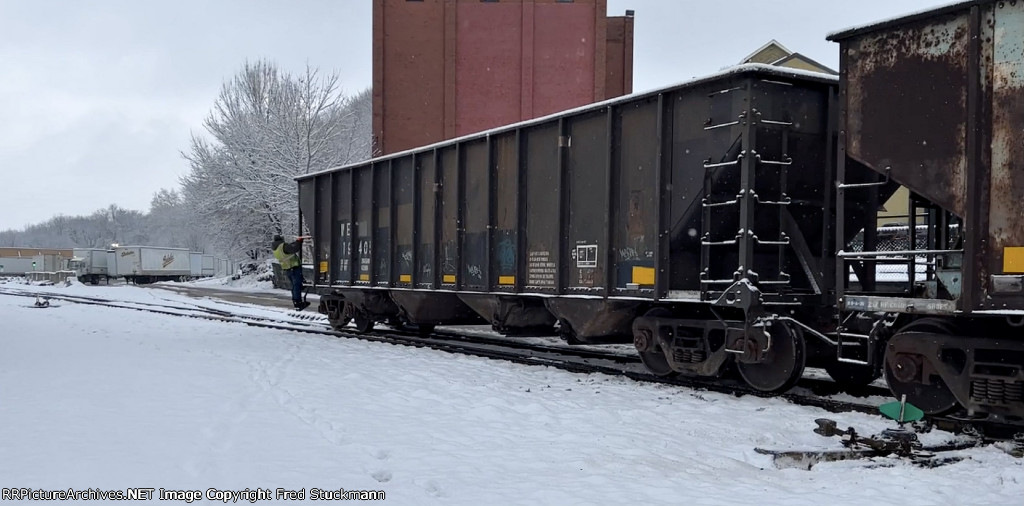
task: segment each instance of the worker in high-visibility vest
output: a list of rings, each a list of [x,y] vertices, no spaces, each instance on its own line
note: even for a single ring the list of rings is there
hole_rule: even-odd
[[[273,239],[272,248],[274,256],[278,261],[282,269],[288,277],[291,283],[292,301],[296,310],[301,311],[311,304],[307,301],[302,300],[303,277],[300,256],[302,240],[307,237],[303,236],[297,237],[295,241],[290,243],[286,243],[281,235],[275,235]]]

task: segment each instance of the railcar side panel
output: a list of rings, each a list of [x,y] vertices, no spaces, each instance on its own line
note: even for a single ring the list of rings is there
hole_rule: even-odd
[[[604,292],[605,274],[608,268],[605,234],[607,228],[608,202],[608,150],[603,148],[608,145],[608,114],[604,109],[572,118],[566,123],[570,141],[567,150],[567,187],[568,213],[566,251],[562,252],[570,260],[567,264],[567,293],[599,294]]]
[[[558,292],[559,266],[559,236],[561,181],[559,170],[560,140],[564,142],[557,122],[549,122],[524,130],[526,159],[525,209],[526,219],[526,249],[519,257],[525,260],[525,290],[537,293],[554,293]]]
[[[465,230],[463,235],[461,285],[462,289],[474,291],[486,291],[489,287],[488,277],[489,269],[489,208],[491,200],[489,154],[489,138],[482,138],[464,143],[462,149],[462,169],[464,173],[465,189],[463,193],[464,219]]]
[[[373,207],[373,165],[367,165],[353,170],[355,185],[353,208],[355,212],[354,220],[355,224],[356,249],[354,262],[355,273],[355,284],[368,285],[371,279],[371,254],[374,247],[372,239]]]
[[[991,282],[986,284],[987,294],[993,298],[989,308],[1012,307],[1024,310],[1024,216],[1024,143],[1021,138],[1024,127],[1024,1],[997,4],[994,14],[993,39],[991,49],[986,45],[981,48],[991,50],[992,66],[991,74],[992,102],[991,163],[988,235],[989,256],[986,265]]]
[[[962,216],[966,210],[966,118],[968,114],[968,55],[970,36],[967,16],[952,14],[903,26],[897,31],[885,31],[855,40],[845,47],[849,63],[844,70],[847,80],[847,124],[848,132],[847,155],[880,172],[889,168],[893,177],[910,188]],[[944,123],[952,128],[940,128]]]
[[[457,244],[458,246],[460,209],[458,196],[460,180],[458,166],[458,146],[450,146],[441,149],[440,154],[441,187],[442,189],[440,202],[441,210],[441,232],[440,253],[438,269],[441,275],[441,286],[450,289],[454,289],[457,281],[457,271],[459,262]]]
[[[392,223],[392,165],[387,162],[373,164],[374,198],[373,207],[375,211],[374,216],[372,257],[373,267],[372,282],[378,286],[388,286],[391,281],[391,263],[394,256],[391,237]]]
[[[510,292],[515,290],[518,263],[522,261],[519,257],[518,246],[519,235],[518,218],[518,204],[520,195],[519,176],[519,148],[517,131],[499,133],[491,137],[492,185],[493,234],[490,254],[491,290],[495,291]]]
[[[439,188],[436,167],[437,150],[429,150],[419,156],[416,174],[419,193],[419,197],[416,215],[418,233],[416,257],[417,261],[417,273],[415,278],[416,288],[433,288],[439,285],[436,277],[438,272],[435,266],[438,227],[436,227],[438,206]]]
[[[353,171],[343,171],[334,173],[334,195],[329,205],[333,206],[335,217],[330,239],[333,243],[332,249],[334,256],[331,264],[335,270],[332,274],[335,283],[350,284],[354,281],[351,268],[352,262],[353,234],[354,226],[352,220],[353,201],[352,186]],[[323,240],[314,236],[314,242]]]
[[[618,189],[613,209],[613,226],[616,233],[613,240],[614,256],[613,276],[615,289],[634,295],[651,295],[655,280],[655,258],[657,231],[657,194],[665,189],[656,186],[658,164],[658,101],[654,97],[625,104],[617,108],[617,127],[622,134],[616,137],[615,152],[617,156],[617,178],[612,184]]]
[[[398,158],[392,162],[394,181],[393,189],[395,217],[395,247],[393,261],[396,271],[394,278],[394,286],[403,287],[412,287],[414,244],[414,198],[413,157],[411,156]]]
[[[705,164],[726,162],[735,158],[739,148],[739,131],[731,127],[714,127],[735,121],[738,115],[734,108],[734,96],[739,91],[733,82],[727,81],[682,92],[673,92],[667,99],[672,102],[671,129],[671,149],[667,154],[671,159],[672,200],[669,220],[671,289],[693,293],[701,290],[701,278],[704,187],[707,177],[713,181],[724,177],[727,172],[719,169],[706,169]],[[735,264],[735,251],[730,259],[722,258],[729,252],[722,252],[717,256],[733,271]],[[712,219],[720,217],[711,214]],[[734,198],[734,193],[727,198]]]

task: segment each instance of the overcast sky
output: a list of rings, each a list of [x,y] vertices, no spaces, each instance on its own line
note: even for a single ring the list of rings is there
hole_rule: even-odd
[[[0,0],[0,230],[41,222],[57,214],[81,215],[112,204],[147,212],[153,193],[162,188],[178,188],[178,178],[188,170],[181,155],[194,131],[198,134],[223,82],[233,76],[246,60],[270,59],[287,71],[300,72],[307,63],[340,74],[346,90],[353,93],[371,85],[371,0]],[[861,0],[854,2],[819,0],[608,0],[609,15],[622,15],[626,9],[635,10],[634,90],[644,91],[713,72],[736,62],[774,37],[788,48],[836,69],[838,45],[823,40],[830,31],[950,3],[942,0]]]

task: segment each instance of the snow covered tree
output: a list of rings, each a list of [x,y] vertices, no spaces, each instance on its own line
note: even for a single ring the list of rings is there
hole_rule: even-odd
[[[297,187],[292,177],[366,159],[369,155],[370,129],[361,102],[357,103],[342,93],[337,74],[323,75],[310,66],[298,77],[281,71],[272,62],[246,63],[240,73],[224,84],[213,109],[203,125],[213,139],[193,135],[189,151],[183,154],[190,164],[190,173],[181,179],[184,204],[204,226],[218,249],[235,254],[267,250],[272,234],[293,231],[297,222]]]
[[[181,192],[171,189],[162,189],[155,193],[151,201],[149,213],[147,219],[150,236],[149,245],[187,248],[193,251],[200,251],[207,252],[205,235],[201,226],[195,222],[184,202]]]

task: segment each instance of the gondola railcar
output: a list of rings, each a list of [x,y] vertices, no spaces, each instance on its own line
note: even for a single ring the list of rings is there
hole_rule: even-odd
[[[315,240],[314,257],[322,308],[339,326],[352,319],[365,331],[376,321],[420,325],[490,323],[498,330],[527,332],[554,326],[572,343],[634,339],[647,366],[659,375],[680,372],[713,375],[735,357],[741,374],[753,386],[767,392],[788,388],[800,375],[808,357],[835,357],[828,340],[815,339],[808,352],[803,329],[827,327],[834,319],[831,269],[835,253],[834,199],[837,80],[831,76],[761,65],[746,65],[669,88],[600,103],[535,120],[299,178],[300,210]],[[864,204],[848,199],[843,213],[852,235],[871,214]],[[875,174],[864,167],[860,179],[871,181]]]

